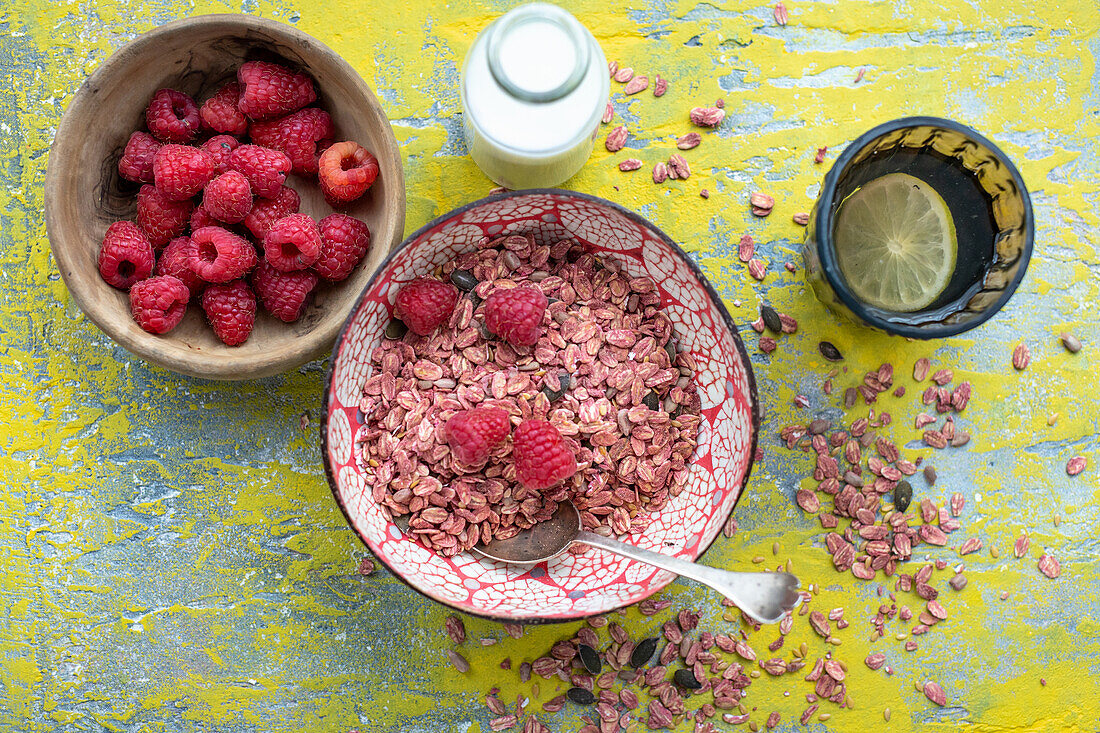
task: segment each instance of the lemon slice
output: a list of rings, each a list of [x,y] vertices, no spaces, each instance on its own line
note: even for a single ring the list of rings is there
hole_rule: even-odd
[[[891,173],[875,179],[853,192],[840,206],[835,236],[836,255],[844,278],[855,295],[872,306],[896,312],[919,311],[934,302],[945,289],[955,269],[957,254],[956,232],[949,208],[941,196],[923,180],[904,173]]]

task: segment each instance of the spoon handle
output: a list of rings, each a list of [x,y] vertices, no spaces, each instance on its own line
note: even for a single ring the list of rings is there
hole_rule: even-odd
[[[686,560],[651,551],[582,530],[576,538],[577,542],[660,568],[703,584],[721,593],[749,616],[762,623],[775,623],[781,620],[786,613],[797,607],[800,601],[798,592],[799,582],[796,577],[788,573],[773,572],[737,572],[723,570],[702,565]]]

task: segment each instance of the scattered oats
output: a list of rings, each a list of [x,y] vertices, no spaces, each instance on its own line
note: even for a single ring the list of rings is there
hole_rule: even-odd
[[[615,112],[613,105],[609,101],[606,107],[605,112],[601,120],[602,124],[609,124],[613,120]]]
[[[623,92],[627,95],[632,95],[641,92],[648,88],[649,84],[649,80],[647,76],[639,75],[632,78],[624,87]]]
[[[661,97],[667,92],[668,82],[659,75],[657,75],[654,84],[653,97]]]
[[[689,116],[692,123],[698,126],[705,127],[715,127],[721,123],[725,116],[724,110],[717,107],[696,107],[691,109]]]
[[[1068,460],[1066,467],[1066,473],[1070,476],[1075,476],[1083,472],[1087,466],[1087,458],[1083,456],[1077,455]]]
[[[1038,568],[1044,575],[1051,579],[1057,578],[1061,573],[1061,566],[1059,561],[1052,556],[1044,553],[1038,561]]]
[[[1019,371],[1025,370],[1030,363],[1031,355],[1028,347],[1025,343],[1020,343],[1015,348],[1012,355],[1012,363],[1015,369]]]
[[[641,168],[643,164],[641,160],[634,158],[629,158],[622,161],[618,164],[619,171],[627,172],[637,170]]]
[[[805,212],[800,212],[793,214],[792,219],[795,224],[803,226],[807,225],[809,221],[809,213]]]
[[[630,81],[634,75],[633,69],[630,67],[618,68],[613,76],[614,80],[620,83],[625,83]]]
[[[779,26],[786,26],[788,21],[788,12],[785,4],[781,1],[776,4],[773,13],[774,19]]]
[[[610,152],[617,152],[623,148],[628,136],[628,132],[625,126],[620,125],[612,129],[608,134],[605,141],[605,148]]]
[[[681,150],[688,150],[697,147],[701,142],[701,136],[699,133],[691,132],[679,137],[676,142],[677,148]]]
[[[1066,350],[1074,354],[1079,352],[1082,346],[1080,340],[1075,335],[1067,333],[1062,333],[1060,336],[1061,341]]]
[[[659,184],[668,179],[669,175],[668,169],[666,163],[662,162],[658,162],[653,168],[652,177],[654,183]]]
[[[814,163],[819,164],[823,162],[825,158],[827,151],[828,147],[817,148],[814,158]]]

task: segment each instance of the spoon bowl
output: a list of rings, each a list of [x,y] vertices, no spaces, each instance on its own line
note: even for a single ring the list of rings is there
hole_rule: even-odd
[[[776,623],[800,604],[799,581],[793,574],[778,572],[737,572],[708,567],[682,559],[647,550],[584,530],[578,510],[572,502],[563,501],[550,519],[540,522],[510,538],[477,545],[472,550],[485,557],[502,562],[524,565],[539,563],[560,555],[577,542],[654,566],[707,585],[732,601],[750,617],[761,623]]]

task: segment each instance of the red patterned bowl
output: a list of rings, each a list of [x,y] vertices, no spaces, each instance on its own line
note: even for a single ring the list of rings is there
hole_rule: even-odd
[[[375,272],[338,338],[327,373],[321,434],[323,459],[334,495],[354,529],[383,564],[417,591],[460,611],[506,621],[561,622],[606,612],[643,600],[673,581],[674,575],[591,548],[579,556],[568,553],[533,567],[513,566],[463,553],[449,559],[436,554],[407,536],[384,516],[357,466],[353,445],[363,416],[357,409],[369,368],[369,352],[379,344],[391,316],[394,294],[405,283],[474,248],[481,237],[531,233],[543,245],[571,236],[607,258],[616,259],[630,276],[649,275],[659,286],[663,309],[673,323],[681,348],[689,349],[700,367],[696,377],[703,408],[699,442],[685,489],[665,505],[644,532],[624,538],[638,546],[695,560],[713,543],[741,495],[751,469],[758,429],[758,403],[751,365],[727,309],[699,269],[666,235],[640,216],[606,200],[562,190],[506,192],[463,206],[429,223],[397,247]]]

